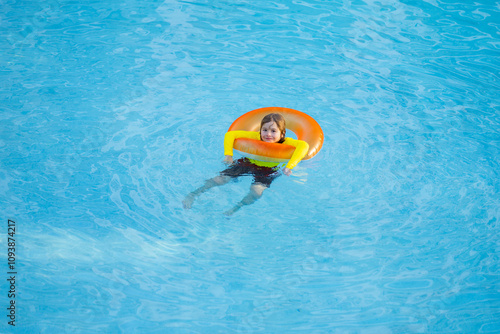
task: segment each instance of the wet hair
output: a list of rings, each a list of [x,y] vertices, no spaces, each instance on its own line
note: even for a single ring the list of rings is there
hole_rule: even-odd
[[[282,143],[285,141],[286,129],[286,123],[284,117],[280,114],[276,113],[272,113],[267,115],[262,119],[259,132],[261,133],[262,126],[267,123],[272,122],[276,123],[277,126],[281,133],[281,137],[278,143]],[[262,140],[262,136],[260,139]]]

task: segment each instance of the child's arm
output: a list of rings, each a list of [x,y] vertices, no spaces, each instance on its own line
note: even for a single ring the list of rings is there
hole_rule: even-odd
[[[260,133],[258,132],[237,130],[239,131],[229,131],[225,134],[224,141],[224,152],[225,156],[224,161],[229,160],[228,156],[230,156],[232,161],[233,151],[233,147],[235,139],[240,138],[248,138],[253,139],[260,140]]]
[[[309,144],[306,142],[301,140],[297,140],[290,138],[287,137],[284,143],[295,147],[295,150],[292,156],[283,170],[284,174],[288,176],[292,173],[292,169],[301,161],[308,152],[309,148]]]

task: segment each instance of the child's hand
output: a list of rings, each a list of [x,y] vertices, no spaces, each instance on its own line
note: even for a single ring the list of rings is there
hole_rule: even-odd
[[[283,170],[283,172],[286,176],[290,176],[292,174],[292,170],[285,167]]]
[[[233,162],[233,157],[229,155],[225,155],[223,162],[227,164],[232,164]]]

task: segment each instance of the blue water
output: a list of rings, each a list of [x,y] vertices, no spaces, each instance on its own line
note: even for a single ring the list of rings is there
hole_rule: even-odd
[[[8,323],[7,219],[16,222],[16,333],[500,333],[500,4],[487,0],[372,1],[368,0],[240,1],[26,1],[2,0],[0,15],[0,212],[2,220],[0,294],[0,332],[14,331]],[[251,181],[246,179],[204,193],[189,211],[182,208],[181,199],[223,168],[222,136],[234,119],[246,111],[271,105],[297,109],[314,116],[325,132],[325,145],[317,156],[298,165],[291,177],[280,176],[256,203],[227,218],[222,214],[246,194]]]

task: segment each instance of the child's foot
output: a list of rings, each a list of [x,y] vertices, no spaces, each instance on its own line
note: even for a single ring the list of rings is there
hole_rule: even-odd
[[[188,194],[185,199],[182,201],[184,209],[189,209],[191,208],[193,203],[195,199],[195,196],[192,194]]]
[[[225,216],[231,216],[237,211],[233,209],[235,208],[228,210],[223,213]]]
[[[243,205],[239,204],[237,205],[231,209],[224,212],[224,215],[229,216],[231,216],[241,208],[242,206]]]

